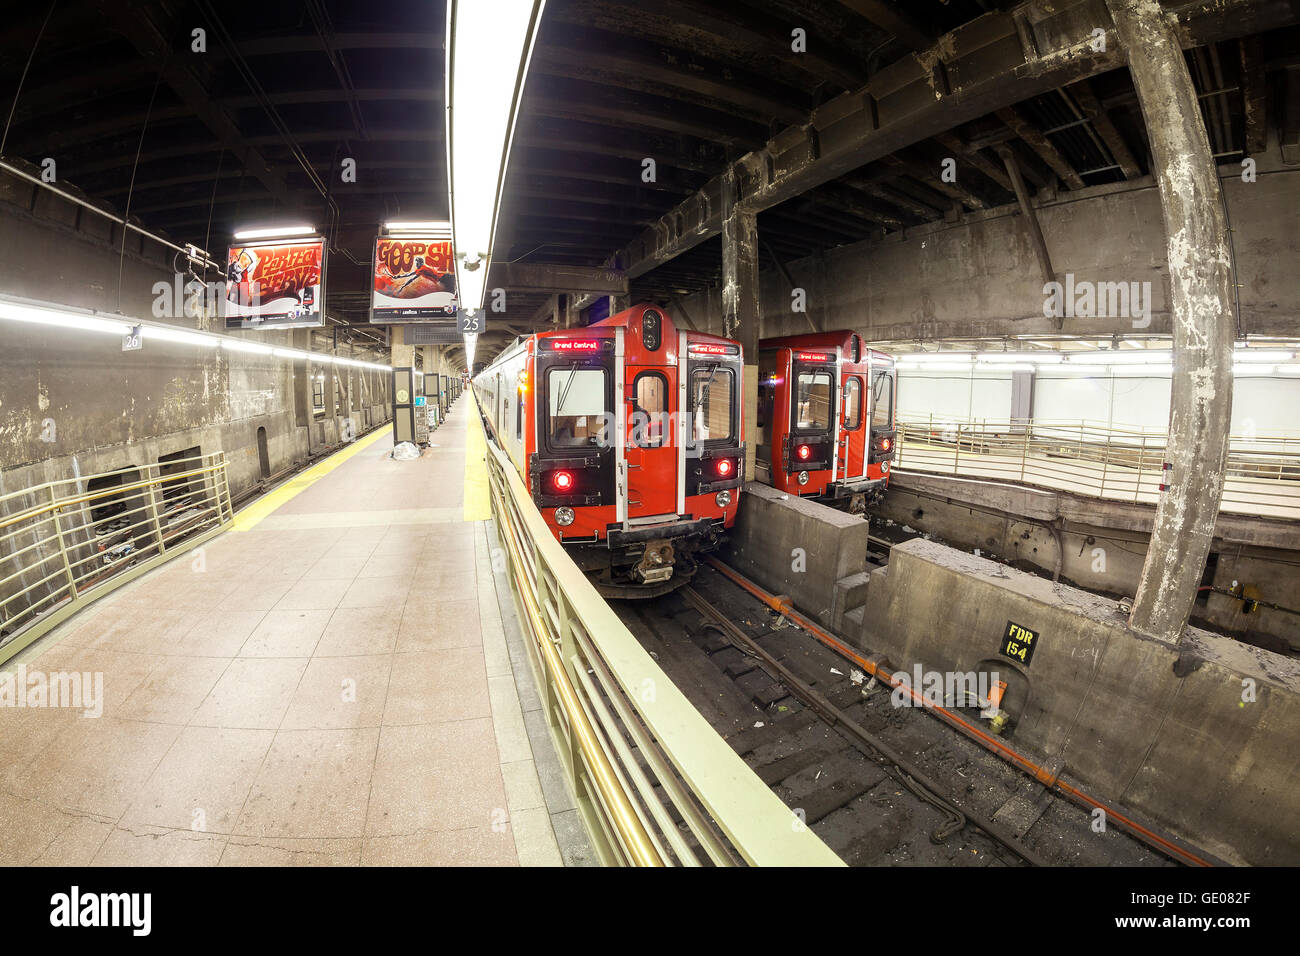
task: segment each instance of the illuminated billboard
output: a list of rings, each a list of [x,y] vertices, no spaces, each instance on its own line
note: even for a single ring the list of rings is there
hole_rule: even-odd
[[[317,237],[304,239],[257,241],[231,247],[228,252],[224,316],[226,328],[260,329],[323,326],[324,320],[325,239]]]
[[[411,235],[377,237],[373,262],[373,278],[371,312],[371,322],[385,324],[426,321],[439,318],[455,317],[458,309],[454,259],[450,239]]]

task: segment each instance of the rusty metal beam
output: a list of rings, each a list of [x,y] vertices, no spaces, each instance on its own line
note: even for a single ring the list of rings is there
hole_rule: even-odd
[[[1038,155],[1070,189],[1080,189],[1084,187],[1083,181],[1069,161],[1062,155],[1041,130],[1012,107],[1007,107],[996,111],[996,115],[1027,145]]]
[[[1066,91],[1072,96],[1082,112],[1088,118],[1125,178],[1129,180],[1136,179],[1141,175],[1141,171],[1134,157],[1122,135],[1112,122],[1107,111],[1098,100],[1087,80],[1071,85]]]
[[[1022,177],[1013,151],[1007,145],[1001,145],[996,149],[1004,162],[1015,191],[1022,215],[1025,221],[1045,283],[1055,282],[1055,276],[1050,258],[1037,216],[1026,186]]]
[[[736,177],[741,207],[760,212],[890,153],[1016,102],[1117,68],[1126,61],[1126,52],[1112,28],[1107,30],[1105,52],[1093,52],[1090,35],[1079,35],[1078,22],[1111,23],[1104,0],[1077,0],[1073,3],[1043,3],[1032,8],[1036,53],[1026,52],[1012,15],[990,12],[950,33],[923,54],[912,55],[878,72],[866,86],[820,106],[805,125],[779,132],[762,148],[739,158],[724,174]],[[619,253],[630,277],[641,275],[721,232],[721,175],[654,223]],[[1300,13],[1288,0],[1200,0],[1180,8],[1180,40],[1186,47],[1297,23]]]

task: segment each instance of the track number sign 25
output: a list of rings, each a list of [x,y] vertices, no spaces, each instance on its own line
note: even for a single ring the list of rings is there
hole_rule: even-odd
[[[464,334],[479,334],[486,331],[486,322],[482,311],[465,309],[458,312],[459,333]]]
[[[1036,632],[1009,621],[998,652],[1004,656],[1018,661],[1028,667],[1041,635]]]

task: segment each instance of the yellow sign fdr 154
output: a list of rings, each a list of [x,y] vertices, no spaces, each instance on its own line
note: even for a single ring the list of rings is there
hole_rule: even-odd
[[[1029,665],[1039,639],[1039,633],[1009,621],[998,652],[1004,656],[1018,661],[1027,666]]]

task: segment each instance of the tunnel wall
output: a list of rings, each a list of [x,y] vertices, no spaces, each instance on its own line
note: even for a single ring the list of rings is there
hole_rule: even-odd
[[[1130,632],[1114,602],[918,538],[893,549],[888,568],[872,575],[862,633],[850,637],[861,647],[886,654],[895,671],[911,671],[915,664],[936,672],[995,671],[1010,683],[1004,706],[1015,717],[1008,742],[1056,772],[1067,775],[1095,797],[1127,808],[1231,863],[1294,865],[1300,861],[1300,770],[1294,744],[1300,737],[1300,662],[1189,627],[1177,647]],[[1027,666],[997,654],[1009,621],[1039,633],[1036,649]]]
[[[310,415],[302,422],[295,408],[293,364],[273,357],[152,341],[138,351],[124,352],[117,336],[4,321],[0,323],[0,493],[49,480],[157,462],[158,456],[199,446],[203,452],[226,451],[233,496],[249,488],[262,477],[257,435],[265,427],[272,474],[308,456],[308,422],[317,430],[316,443],[337,441],[337,426]],[[135,234],[128,234],[124,253],[110,221],[12,177],[0,176],[0,292],[51,303],[154,319],[155,283],[175,283],[171,250]],[[290,331],[245,334],[268,345],[290,345]],[[370,415],[375,424],[387,417],[385,405],[376,403]],[[195,318],[162,319],[195,329]]]
[[[807,298],[807,315],[792,312],[790,287],[777,270],[768,267],[761,275],[762,336],[809,332],[808,318],[820,329],[855,329],[868,341],[1059,332],[1081,335],[1123,333],[1169,334],[1166,246],[1159,197],[1152,179],[1068,191],[1040,204],[1039,217],[1056,275],[1073,274],[1077,280],[1151,282],[1151,326],[1135,330],[1132,317],[1065,317],[1062,326],[1044,316],[1043,281],[1036,257],[1015,205],[968,213],[957,223],[939,222],[836,248],[786,265]],[[1243,333],[1300,335],[1300,196],[1300,170],[1282,165],[1272,149],[1260,159],[1255,183],[1242,182],[1238,165],[1220,167],[1233,233]],[[721,332],[720,292],[715,289],[686,297],[668,308],[676,322],[684,312],[700,328]]]

